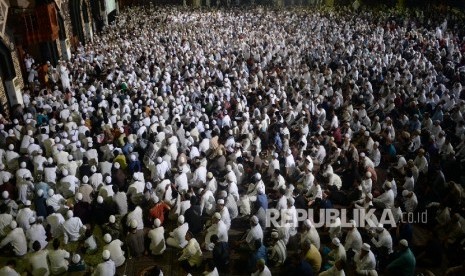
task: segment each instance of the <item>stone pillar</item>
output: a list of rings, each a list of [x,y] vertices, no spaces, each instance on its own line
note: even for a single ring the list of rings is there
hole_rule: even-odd
[[[85,30],[84,29],[87,39],[91,42],[93,42],[93,32],[91,23],[90,22],[88,23],[84,23],[84,28]]]
[[[21,92],[21,88],[19,84],[18,77],[18,76],[10,80],[4,81],[10,105],[13,106],[17,104],[23,105],[24,104]]]
[[[62,56],[61,58],[64,60],[69,60],[71,57],[71,53],[70,44],[68,39],[64,40],[60,40],[60,45]]]

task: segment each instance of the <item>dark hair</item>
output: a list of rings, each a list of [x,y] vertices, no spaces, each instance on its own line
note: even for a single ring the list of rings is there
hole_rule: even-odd
[[[56,251],[59,247],[60,245],[60,240],[58,239],[54,239],[53,242],[53,247]]]
[[[34,250],[35,251],[39,251],[41,249],[41,245],[39,241],[34,241],[32,245],[32,247]]]
[[[213,243],[216,243],[218,240],[219,239],[217,235],[215,234],[214,234],[210,237],[210,241]]]
[[[262,245],[262,243],[261,239],[256,239],[254,242],[254,247],[257,251]]]

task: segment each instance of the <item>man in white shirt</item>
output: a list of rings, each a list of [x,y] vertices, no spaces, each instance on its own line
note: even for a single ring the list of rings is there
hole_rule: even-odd
[[[114,261],[110,259],[111,254],[108,250],[104,250],[102,254],[103,262],[98,264],[96,268],[92,274],[92,276],[114,276],[116,273],[116,267]]]
[[[0,270],[0,275],[11,276],[20,276],[20,274],[15,270],[16,266],[16,261],[12,259],[8,261],[7,261],[6,265],[2,268]]]
[[[273,242],[273,244],[271,248],[270,257],[269,259],[272,261],[275,266],[279,266],[283,265],[287,257],[286,245],[284,240],[279,238],[279,236],[278,232],[272,232],[271,235]]]
[[[238,242],[239,246],[240,245],[244,244],[243,248],[247,248],[251,250],[254,250],[255,246],[255,240],[259,240],[263,241],[263,231],[259,223],[258,217],[254,216],[252,216],[250,220],[250,224],[251,228],[248,230],[247,234],[244,239]]]
[[[37,240],[33,244],[31,250],[32,248],[35,252],[28,256],[28,261],[30,265],[32,275],[36,276],[43,275],[49,275],[50,271],[48,263],[48,257],[49,251],[45,249],[42,249],[40,244]],[[0,273],[0,275],[4,275],[2,274]]]
[[[304,221],[303,227],[304,231],[301,236],[301,243],[303,244],[305,240],[309,240],[319,251],[320,247],[320,239],[319,234],[315,227],[314,227],[312,222],[308,219]]]
[[[60,242],[57,238],[53,242],[53,246],[54,250],[51,250],[48,255],[50,264],[50,268],[51,274],[56,275],[61,274],[67,271],[69,262],[68,260],[70,257],[70,253],[64,249],[60,249]]]
[[[125,259],[124,252],[121,247],[123,246],[123,242],[121,240],[117,239],[112,240],[112,239],[111,235],[107,233],[107,234],[104,235],[103,239],[106,244],[103,249],[104,250],[108,250],[110,253],[110,257],[114,262],[116,267],[118,267],[125,263]]]
[[[154,220],[154,222],[153,229],[148,232],[148,237],[151,241],[150,246],[151,253],[154,255],[161,255],[165,251],[166,247],[164,235],[164,227],[160,225],[162,224],[158,218]]]
[[[216,212],[213,216],[211,225],[207,230],[207,232],[205,238],[204,248],[210,251],[212,251],[214,247],[214,245],[210,240],[212,235],[217,235],[218,237],[218,241],[221,242],[228,242],[228,232],[227,227],[223,221],[220,213]]]
[[[31,202],[30,200],[26,200],[25,205],[25,207],[19,210],[16,219],[17,222],[19,227],[23,228],[24,232],[25,231],[30,228],[29,220],[30,218],[35,216],[35,211],[31,210],[30,205],[31,207]]]
[[[179,215],[177,223],[178,227],[173,230],[173,231],[169,233],[169,236],[165,243],[169,246],[171,246],[177,248],[183,248],[187,245],[187,241],[185,240],[185,236],[187,232],[189,229],[188,223],[185,222],[185,219],[183,215]]]
[[[372,271],[376,271],[376,260],[374,254],[370,251],[371,246],[365,243],[362,246],[362,247],[360,252],[356,253],[354,258],[356,270],[357,275],[371,275]],[[373,274],[376,275],[378,274]]]
[[[68,212],[67,210],[67,219],[63,224],[64,243],[67,245],[68,241],[74,242],[72,241],[78,241],[81,236],[82,230],[85,230],[86,228],[79,217],[74,217],[74,215],[73,211],[69,210]]]
[[[256,266],[257,270],[250,275],[254,276],[270,276],[272,275],[269,269],[265,264],[265,260],[264,259],[260,259],[259,261],[258,259]]]
[[[384,228],[382,224],[379,224],[376,228],[376,233],[375,237],[371,237],[371,241],[374,246],[375,244],[376,250],[380,251],[385,251],[388,253],[386,254],[391,254],[393,251],[393,247],[392,249],[393,244],[392,237],[389,232]]]
[[[373,203],[375,207],[382,209],[389,209],[393,207],[394,205],[394,198],[395,200],[394,194],[392,190],[392,186],[391,182],[385,182],[383,185],[384,192],[376,198],[373,199]]]
[[[362,246],[363,242],[361,235],[356,226],[356,222],[353,220],[350,221],[352,227],[348,230],[345,241],[344,246],[345,249],[350,257],[354,256],[355,253],[360,251]]]
[[[228,208],[225,207],[225,203],[224,199],[219,199],[217,202],[217,209],[221,216],[221,220],[223,221],[226,226],[227,230],[229,230],[231,226],[231,220]]]
[[[27,252],[27,241],[23,229],[18,227],[16,221],[12,221],[10,224],[11,232],[9,232],[7,236],[0,242],[0,248],[2,248],[8,244],[11,244],[14,254],[19,257],[24,256]]]
[[[29,246],[28,244],[29,249],[33,249],[33,243],[37,241],[38,242],[40,243],[42,249],[46,247],[48,243],[46,239],[47,239],[47,237],[45,229],[41,222],[41,219],[37,219],[34,217],[29,218],[30,227],[26,232],[26,237],[29,242]]]

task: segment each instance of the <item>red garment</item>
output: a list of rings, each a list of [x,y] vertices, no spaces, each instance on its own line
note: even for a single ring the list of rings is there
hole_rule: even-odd
[[[150,209],[150,215],[152,219],[156,219],[157,218],[160,220],[161,224],[162,225],[164,221],[165,210],[166,211],[170,210],[170,207],[164,202],[160,202]]]

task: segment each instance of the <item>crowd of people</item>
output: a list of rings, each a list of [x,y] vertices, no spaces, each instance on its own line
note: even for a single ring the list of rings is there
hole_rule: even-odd
[[[270,10],[265,8],[189,11],[172,7],[152,9],[135,7],[122,11],[116,23],[76,49],[70,61],[59,61],[55,67],[49,63],[43,77],[39,79],[33,57],[25,58],[29,85],[23,92],[24,105],[11,110],[9,117],[2,116],[0,127],[0,246],[2,257],[14,255],[0,271],[0,275],[19,275],[14,268],[21,261],[32,275],[56,275],[71,271],[112,276],[132,258],[161,255],[168,249],[179,253],[177,260],[185,273],[211,275],[230,274],[235,258],[241,260],[242,273],[256,275],[378,275],[414,275],[418,267],[448,269],[446,275],[464,275],[465,222],[463,165],[465,158],[465,41],[462,18],[448,15],[428,17],[420,11],[325,9]],[[298,219],[298,210],[346,209],[349,217],[355,209],[375,211],[365,228],[350,216],[350,227],[344,227],[341,216],[318,228],[319,216]],[[269,225],[267,214],[270,209],[281,211],[280,225]],[[380,215],[389,209],[397,225],[383,225]],[[415,242],[417,231],[430,233],[423,243]],[[161,267],[156,266],[146,275],[163,275]],[[426,213],[425,221],[410,220]],[[83,261],[98,256],[95,265]]]

